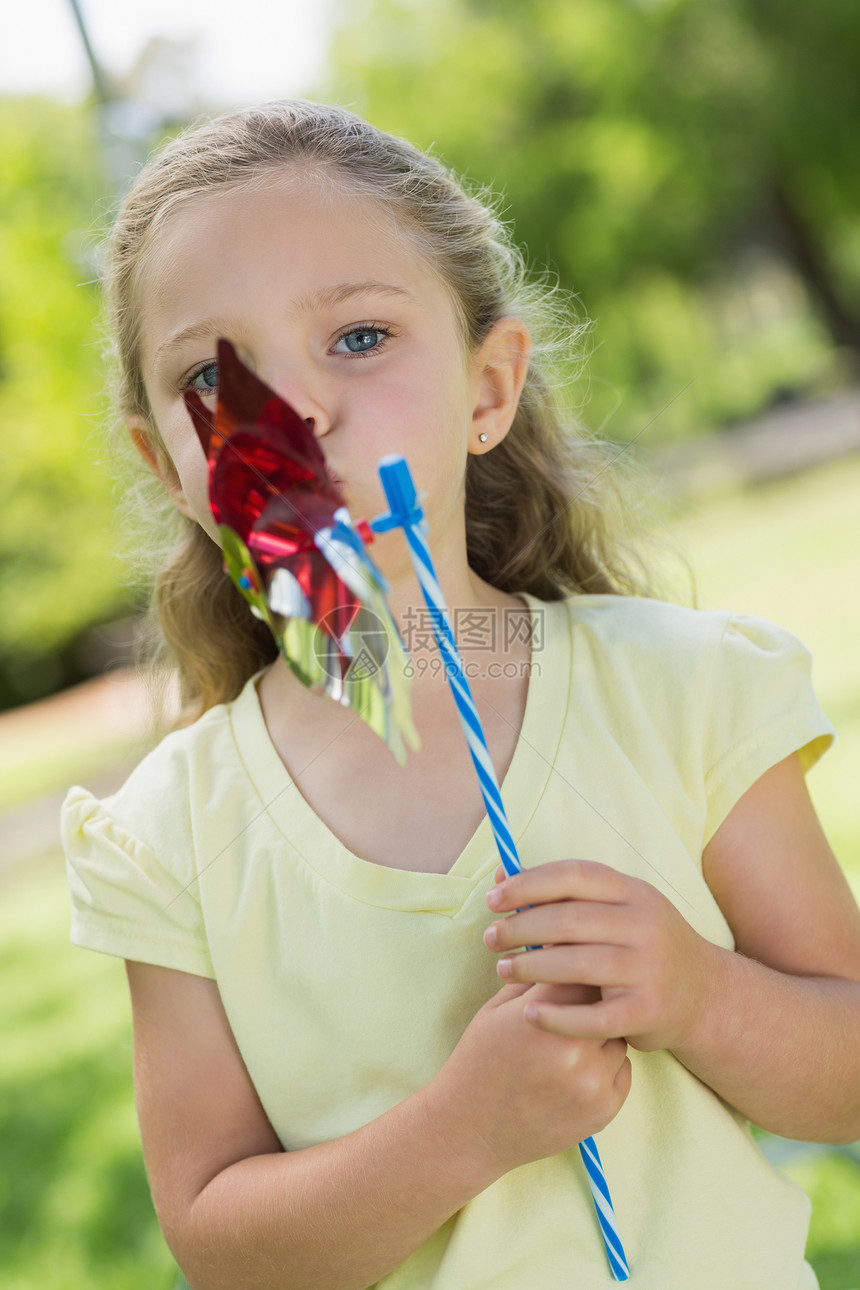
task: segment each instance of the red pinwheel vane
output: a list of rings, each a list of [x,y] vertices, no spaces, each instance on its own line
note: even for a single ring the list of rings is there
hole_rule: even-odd
[[[354,524],[314,433],[294,409],[242,364],[229,341],[218,341],[218,396],[214,417],[194,391],[186,391],[185,400],[209,464],[209,502],[219,529],[226,569],[255,614],[267,623],[287,664],[303,684],[352,708],[386,741],[399,763],[405,762],[406,746],[418,748],[418,737],[411,719],[407,656],[385,598],[387,585],[364,548],[374,535],[364,520]]]

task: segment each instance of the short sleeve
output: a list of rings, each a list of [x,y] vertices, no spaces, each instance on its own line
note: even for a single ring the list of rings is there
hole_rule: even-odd
[[[834,730],[819,705],[811,682],[811,653],[792,633],[764,619],[736,613],[728,618],[715,656],[706,716],[704,758],[707,813],[704,841],[708,842],[736,803],[763,773],[793,752],[798,752],[805,773],[834,741]]]
[[[74,945],[211,978],[215,977],[208,948],[196,882],[170,868],[152,849],[126,831],[112,816],[107,803],[100,802],[82,788],[71,789],[62,808],[61,827],[72,907],[71,939]]]

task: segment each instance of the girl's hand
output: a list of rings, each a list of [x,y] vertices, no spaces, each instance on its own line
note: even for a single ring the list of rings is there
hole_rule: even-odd
[[[436,1129],[456,1151],[474,1161],[479,1159],[491,1179],[527,1162],[558,1154],[605,1127],[614,1118],[630,1091],[631,1071],[624,1040],[572,1039],[531,1026],[524,1017],[523,1002],[531,1000],[562,1007],[588,1004],[598,993],[584,986],[505,986],[476,1013],[448,1061],[425,1089],[427,1104],[435,1119]]]
[[[568,1003],[535,998],[524,1000],[525,1018],[539,1029],[561,1036],[604,1040],[621,1037],[639,1051],[684,1048],[702,1011],[708,988],[708,967],[713,947],[693,930],[671,902],[647,882],[623,874],[598,862],[566,860],[541,865],[507,879],[501,869],[487,899],[494,912],[509,914],[489,926],[484,939],[490,949],[505,954],[497,969],[506,982],[575,983],[600,989],[599,1001]],[[525,950],[530,944],[541,948],[510,955],[509,950]]]

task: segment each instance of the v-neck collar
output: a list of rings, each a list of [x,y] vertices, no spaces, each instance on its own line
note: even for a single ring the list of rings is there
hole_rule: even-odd
[[[394,868],[363,859],[350,851],[313,810],[291,778],[268,734],[254,677],[231,707],[233,733],[239,756],[267,814],[287,842],[319,876],[357,900],[394,909],[457,913],[479,879],[497,867],[498,857],[490,822],[485,814],[447,874]],[[531,669],[522,726],[501,790],[513,838],[520,839],[538,806],[550,778],[568,707],[571,678],[571,623],[566,602],[543,602],[522,592],[532,619]]]

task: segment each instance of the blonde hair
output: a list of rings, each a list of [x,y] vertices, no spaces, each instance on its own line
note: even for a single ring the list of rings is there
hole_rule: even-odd
[[[522,396],[510,433],[489,453],[469,456],[466,480],[467,557],[475,573],[503,591],[527,591],[547,601],[582,592],[647,593],[646,580],[621,534],[623,510],[607,447],[565,426],[547,372],[547,361],[560,339],[553,290],[529,281],[524,260],[488,200],[471,193],[439,161],[341,108],[288,100],[236,112],[189,130],[171,142],[142,169],[124,200],[108,241],[105,288],[115,362],[115,401],[123,424],[131,414],[147,418],[153,448],[170,468],[149,409],[139,355],[140,318],[135,299],[138,276],[149,260],[154,234],[177,206],[221,186],[258,185],[276,167],[299,167],[302,173],[372,197],[393,219],[448,288],[458,311],[466,346],[477,348],[498,319],[512,314],[528,324],[535,344]],[[153,660],[177,668],[183,702],[199,711],[236,696],[248,678],[275,657],[275,644],[223,572],[220,550],[194,521],[181,516],[149,470],[136,483],[137,513],[146,522],[153,577]],[[564,331],[568,350],[576,350],[589,325],[583,322]]]

